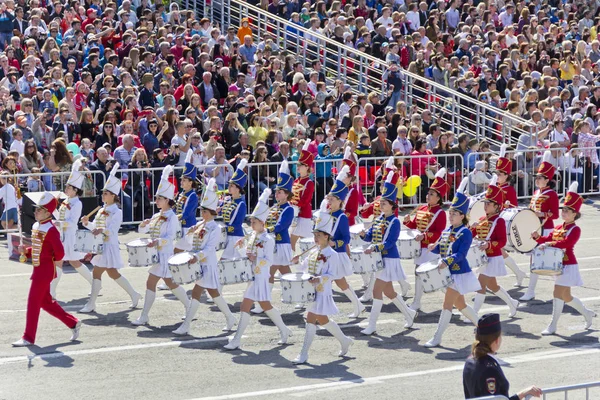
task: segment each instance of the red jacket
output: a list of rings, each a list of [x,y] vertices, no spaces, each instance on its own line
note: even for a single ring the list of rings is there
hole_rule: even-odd
[[[490,217],[481,217],[478,224],[475,228],[470,228],[474,238],[476,238],[481,241],[485,241],[489,244],[486,250],[486,255],[489,257],[501,256],[503,247],[505,246],[507,241],[506,222],[497,214]]]
[[[44,222],[36,222],[32,228],[32,247],[26,248],[26,255],[31,258],[34,269],[30,279],[34,280],[51,282],[56,276],[55,261],[61,261],[64,256],[64,247],[60,240],[60,234],[50,219]]]
[[[546,243],[550,246],[562,249],[565,251],[563,259],[563,265],[571,265],[578,264],[574,252],[574,248],[581,235],[581,228],[573,223],[567,224],[565,223],[554,228],[553,232],[549,235],[543,236],[537,239],[537,243]]]
[[[408,229],[417,229],[424,234],[424,238],[421,242],[421,248],[426,248],[430,244],[437,242],[446,227],[447,222],[446,218],[447,218],[446,214],[440,206],[438,205],[431,207],[427,205],[423,205],[417,208],[417,209],[415,218],[404,224]]]
[[[552,188],[547,187],[542,189],[538,189],[535,191],[530,203],[530,209],[536,212],[542,212],[546,214],[542,219],[548,218],[544,224],[542,229],[554,229],[554,223],[553,221],[559,217],[559,201],[557,193]]]
[[[514,187],[507,183],[504,184],[499,186],[502,191],[503,191],[504,195],[505,203],[507,200],[510,204],[510,207],[506,207],[509,208],[513,208],[518,206],[518,202],[517,195],[516,191]]]
[[[353,226],[356,222],[355,219],[358,214],[358,210],[360,206],[365,205],[366,201],[362,192],[356,183],[350,187],[349,192],[346,199],[345,209],[345,213],[348,218],[349,222],[349,226]]]
[[[314,183],[308,176],[303,178],[298,178],[293,182],[292,192],[294,196],[290,203],[294,206],[298,207],[299,210],[298,217],[310,219],[312,218],[312,201],[315,188]]]
[[[376,217],[380,216],[382,212],[380,206],[380,204],[381,196],[377,196],[371,203],[367,203],[362,209],[360,213],[362,218],[367,218],[371,216],[372,214],[375,218]],[[398,209],[396,209],[395,214],[396,218],[398,215]]]

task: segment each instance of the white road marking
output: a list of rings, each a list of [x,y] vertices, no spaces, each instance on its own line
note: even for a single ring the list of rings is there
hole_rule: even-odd
[[[385,381],[451,372],[463,371],[464,366],[461,362],[460,364],[449,367],[409,372],[390,375],[386,375],[363,378],[345,381],[331,382],[274,389],[217,396],[197,398],[191,400],[220,400],[243,399],[254,397],[288,394],[298,398],[319,391],[345,390],[365,385],[382,383]],[[503,362],[511,365],[545,360],[597,354],[600,353],[600,345],[585,346],[540,352],[528,353],[503,359]]]

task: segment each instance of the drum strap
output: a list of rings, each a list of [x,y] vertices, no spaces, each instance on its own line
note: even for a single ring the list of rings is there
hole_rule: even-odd
[[[440,208],[434,215],[427,226],[423,232],[427,232],[428,230],[432,225],[435,220],[442,211]]]
[[[496,218],[492,224],[492,225],[489,230],[485,240],[487,241],[489,240],[492,233],[495,228],[497,222],[499,218]]]
[[[231,224],[233,220],[234,221],[237,214],[239,210],[239,203],[237,203],[234,211],[231,215],[229,219],[229,224]],[[231,201],[234,203],[236,202],[232,199]]]

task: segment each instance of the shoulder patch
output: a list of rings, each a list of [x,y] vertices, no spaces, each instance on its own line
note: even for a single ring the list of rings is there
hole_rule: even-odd
[[[486,378],[486,383],[487,389],[490,394],[495,394],[496,392],[496,378],[488,378],[487,380]]]

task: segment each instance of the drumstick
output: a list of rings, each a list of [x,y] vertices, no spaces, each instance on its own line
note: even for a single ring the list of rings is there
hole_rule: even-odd
[[[86,216],[88,219],[94,215],[96,213],[102,208],[102,206],[98,206],[88,214]]]
[[[23,233],[22,229],[21,216],[20,210],[18,207],[18,222],[17,220],[19,231],[19,247],[23,247]],[[24,251],[21,251],[20,254],[19,261],[24,264],[27,260],[27,258]]]
[[[188,231],[186,234],[187,235],[193,234],[197,229],[201,228],[205,225],[206,221],[202,220],[197,226],[196,230],[193,231],[189,230]]]
[[[315,245],[305,251],[297,256],[295,257],[301,258],[302,256],[316,248],[318,246],[316,243]]]

